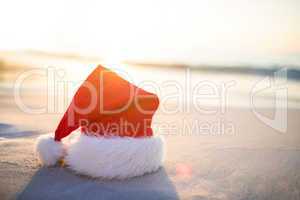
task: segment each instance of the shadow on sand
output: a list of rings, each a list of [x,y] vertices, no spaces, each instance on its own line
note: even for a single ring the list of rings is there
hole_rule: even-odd
[[[179,199],[175,188],[168,177],[164,168],[161,168],[158,172],[131,179],[118,181],[119,180],[107,180],[91,179],[87,177],[75,175],[73,172],[64,168],[47,168],[43,167],[33,176],[30,182],[18,197],[19,200],[29,199],[33,200],[38,199],[79,199],[114,199],[131,200],[136,199],[140,200],[155,199]]]
[[[20,138],[20,137],[24,138],[25,137],[29,137],[35,135],[39,134],[38,133],[34,131],[26,131],[18,129],[19,128],[13,125],[4,123],[0,123],[0,138],[9,139]]]

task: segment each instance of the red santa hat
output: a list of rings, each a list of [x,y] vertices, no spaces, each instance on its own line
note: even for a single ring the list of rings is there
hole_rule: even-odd
[[[41,163],[47,166],[53,165],[60,159],[64,159],[67,165],[73,170],[81,174],[88,175],[93,177],[116,178],[127,178],[141,175],[155,171],[162,165],[164,151],[162,138],[158,136],[154,136],[151,126],[152,118],[159,105],[159,100],[157,96],[142,89],[130,83],[122,78],[116,73],[99,65],[88,77],[78,89],[57,128],[54,135],[44,135],[39,137],[37,141],[36,148]],[[80,132],[79,136],[67,144],[61,140],[73,132]]]

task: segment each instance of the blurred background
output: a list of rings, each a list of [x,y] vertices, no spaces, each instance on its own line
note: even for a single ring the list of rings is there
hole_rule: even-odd
[[[33,0],[21,1],[12,0],[1,2],[0,25],[0,69],[1,107],[2,113],[8,113],[2,120],[8,120],[10,113],[14,119],[17,113],[12,112],[12,108],[17,108],[13,91],[17,79],[26,71],[33,69],[41,69],[46,70],[51,67],[58,71],[60,81],[81,81],[100,63],[112,69],[122,69],[130,74],[136,84],[148,80],[156,82],[160,87],[164,81],[173,80],[178,82],[184,87],[188,69],[191,75],[190,79],[194,83],[205,80],[218,84],[233,80],[237,84],[229,90],[228,104],[232,107],[250,107],[249,95],[256,82],[282,68],[287,69],[288,104],[290,108],[298,108],[300,104],[300,87],[299,83],[300,75],[300,15],[300,2],[296,0],[248,0],[173,1],[133,1],[60,1],[56,0],[42,1]],[[50,95],[60,95],[62,89],[50,94],[47,88],[47,77],[36,74],[22,80],[22,100],[26,105],[34,107],[42,107],[46,105]],[[256,100],[257,107],[271,107],[275,105],[273,91],[263,91]],[[55,101],[65,101],[59,110],[61,114],[70,101],[56,98]],[[212,101],[205,101],[202,106],[217,105]],[[166,88],[158,95],[163,96],[172,90]],[[183,90],[185,94],[190,94],[191,90]],[[72,95],[76,87],[68,94]]]
[[[291,66],[300,64],[300,41],[299,12],[300,2],[296,0],[265,0],[241,1],[235,0],[221,1],[217,0],[203,1],[168,1],[95,1],[42,1],[30,0],[23,2],[14,0],[1,3],[1,49],[8,50],[27,50],[69,55],[94,56],[104,59],[119,61],[128,61],[176,63],[182,63],[195,66],[203,64],[210,65],[253,65],[264,66],[285,65]]]

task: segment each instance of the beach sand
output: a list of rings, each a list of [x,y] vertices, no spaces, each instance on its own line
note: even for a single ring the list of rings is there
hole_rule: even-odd
[[[35,138],[40,134],[48,132],[47,127],[55,127],[55,120],[50,116],[39,119],[32,119],[32,130],[26,130],[5,122],[0,125],[1,138],[0,143],[1,154],[0,169],[0,193],[1,199],[9,199],[13,198],[24,199],[139,199],[174,199],[178,198],[185,199],[300,199],[300,158],[299,154],[300,148],[300,139],[299,134],[300,126],[298,118],[300,114],[298,110],[288,110],[288,133],[280,133],[265,125],[256,119],[252,112],[246,109],[234,109],[228,110],[226,117],[235,122],[235,132],[231,135],[179,135],[165,134],[167,149],[166,159],[163,167],[158,172],[140,177],[122,181],[93,179],[77,175],[66,167],[57,166],[49,168],[41,167],[33,151]],[[160,115],[157,120],[161,120],[180,123],[180,114],[171,118]],[[191,120],[195,118],[208,121],[195,113],[191,113],[186,119]],[[1,121],[12,121],[5,118],[2,111]]]

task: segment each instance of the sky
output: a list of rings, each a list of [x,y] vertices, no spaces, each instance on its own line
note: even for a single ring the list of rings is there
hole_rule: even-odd
[[[129,60],[161,62],[176,62],[194,64],[276,64],[274,63],[300,65],[300,0],[187,0],[183,1],[171,0],[153,0],[149,1],[141,0],[115,1],[88,0],[76,1],[47,0],[43,1],[37,0],[20,1],[16,0],[1,1],[0,24],[0,50],[23,50],[29,49],[55,52],[59,52],[98,56],[108,60]]]

